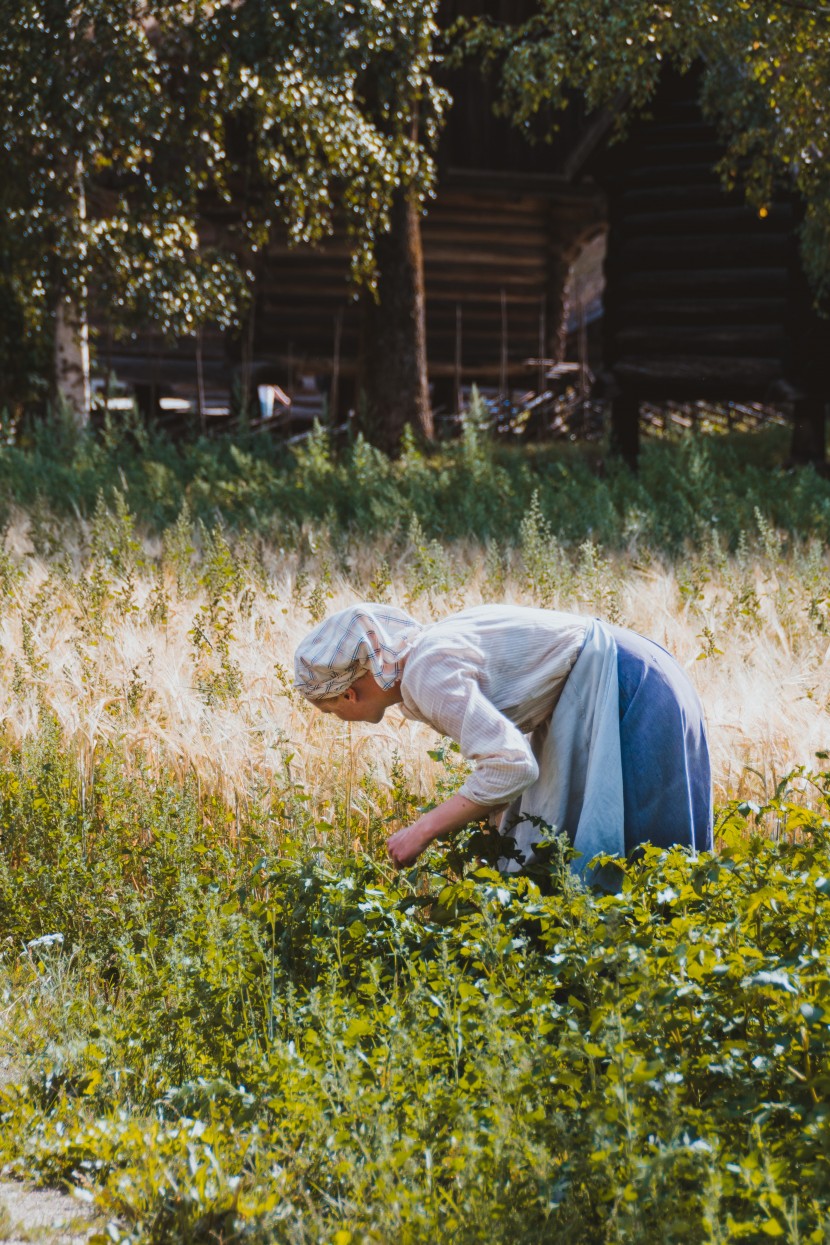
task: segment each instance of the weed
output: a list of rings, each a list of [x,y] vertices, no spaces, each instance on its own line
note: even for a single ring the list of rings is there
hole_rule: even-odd
[[[528,510],[521,523],[520,530],[520,547],[526,579],[526,589],[536,604],[544,608],[553,605],[557,595],[568,593],[572,580],[570,569],[567,559],[554,534],[551,522],[543,515],[538,491],[534,491]]]
[[[24,1077],[0,1091],[0,1154],[11,1170],[82,1185],[96,1201],[114,1241],[233,1237],[244,1240],[447,1239],[519,1242],[554,1238],[585,1245],[604,1239],[659,1245],[714,1236],[815,1238],[827,1221],[825,1077],[828,1053],[827,968],[815,953],[830,935],[829,774],[791,774],[763,806],[728,805],[720,813],[721,856],[651,850],[628,867],[620,896],[596,896],[572,881],[565,849],[552,840],[549,864],[531,876],[501,876],[481,861],[487,838],[475,827],[446,854],[434,846],[421,869],[397,875],[372,855],[371,838],[356,853],[349,824],[306,816],[299,833],[284,813],[244,818],[185,779],[124,775],[117,753],[102,753],[91,779],[96,798],[83,811],[77,766],[48,726],[36,744],[6,753],[0,784],[4,836],[0,845],[1,1045],[13,1044]],[[404,768],[396,759],[393,826],[413,811]],[[793,792],[812,782],[822,808],[811,814]],[[439,764],[454,767],[453,751],[440,744]],[[775,838],[757,833],[769,821],[779,828]]]
[[[124,441],[113,424],[105,438],[65,436],[58,454],[46,434],[0,455],[0,503],[35,506],[9,523],[0,560],[0,717],[0,1061],[13,1052],[17,1083],[0,1087],[0,1160],[18,1172],[82,1186],[104,1211],[110,1240],[362,1241],[625,1242],[755,1239],[821,1240],[830,1219],[826,1175],[830,988],[827,973],[830,778],[792,765],[826,748],[829,492],[815,477],[777,488],[774,463],[739,463],[729,443],[647,447],[640,480],[612,469],[602,480],[567,450],[511,455],[471,420],[461,442],[428,456],[411,441],[396,464],[359,441],[337,453],[322,429],[294,456],[250,438],[244,447]],[[483,825],[429,850],[418,868],[397,874],[384,857],[384,837],[462,783],[466,766],[454,748],[419,725],[350,727],[315,713],[291,688],[290,652],[311,621],[364,595],[409,603],[423,622],[483,597],[595,610],[663,641],[692,673],[709,712],[722,853],[711,858],[648,851],[612,899],[573,883],[566,846],[548,841],[534,874],[503,877],[490,868],[500,844]]]
[[[408,532],[411,559],[406,572],[407,600],[410,605],[422,595],[449,594],[462,585],[462,576],[452,562],[445,547],[438,540],[428,540],[417,517],[413,515],[410,521]]]

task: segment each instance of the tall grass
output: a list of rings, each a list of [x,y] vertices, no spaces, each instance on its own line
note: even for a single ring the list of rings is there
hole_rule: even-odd
[[[53,715],[84,772],[91,772],[98,749],[117,742],[127,766],[174,767],[237,801],[279,800],[290,782],[300,780],[322,805],[346,798],[372,812],[359,780],[369,770],[389,784],[393,763],[404,767],[408,783],[428,794],[435,779],[431,732],[390,712],[379,728],[346,727],[311,709],[290,691],[293,649],[303,633],[326,613],[359,599],[383,598],[405,606],[424,621],[481,601],[502,599],[594,614],[650,635],[677,656],[701,693],[709,722],[717,798],[763,794],[796,765],[810,765],[827,746],[830,688],[830,567],[819,539],[785,539],[758,514],[729,554],[716,533],[672,559],[640,543],[632,551],[606,550],[590,539],[566,546],[534,498],[522,521],[517,544],[436,541],[414,517],[405,536],[363,538],[306,524],[290,548],[276,546],[262,536],[194,522],[187,508],[158,536],[142,535],[121,493],[99,501],[90,520],[13,512],[0,560],[0,714],[8,739],[22,740],[36,731],[45,714]]]
[[[534,494],[560,540],[575,544],[589,537],[604,547],[627,548],[641,544],[673,556],[717,530],[724,549],[735,549],[742,531],[752,531],[756,508],[774,528],[801,536],[830,536],[830,483],[809,469],[791,473],[786,467],[787,432],[776,426],[755,434],[716,437],[688,434],[677,440],[646,441],[638,478],[597,446],[567,445],[512,447],[486,440],[472,420],[462,438],[425,455],[410,441],[400,459],[394,463],[359,438],[335,449],[324,428],[291,450],[265,433],[174,444],[133,420],[106,426],[100,435],[81,435],[57,413],[0,448],[0,506],[90,518],[102,493],[109,503],[117,488],[144,531],[159,532],[176,520],[185,499],[194,518],[243,531],[261,533],[273,543],[293,544],[302,524],[369,537],[394,533],[403,540],[414,516],[429,539],[516,542]]]

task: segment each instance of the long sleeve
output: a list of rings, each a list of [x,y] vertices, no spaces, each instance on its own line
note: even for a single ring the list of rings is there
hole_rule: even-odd
[[[427,660],[410,658],[402,685],[406,715],[426,722],[458,743],[463,756],[475,764],[475,769],[460,789],[460,794],[482,805],[497,806],[509,803],[538,779],[538,767],[528,740],[517,727],[486,698],[480,687],[475,657],[446,649],[440,653],[432,652]]]

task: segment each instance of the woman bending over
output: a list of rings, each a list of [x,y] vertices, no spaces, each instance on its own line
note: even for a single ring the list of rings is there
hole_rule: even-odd
[[[390,837],[386,849],[398,866],[410,865],[435,838],[499,811],[502,832],[512,838],[511,866],[532,861],[538,819],[565,834],[579,854],[572,867],[587,880],[604,881],[586,868],[599,853],[624,857],[644,843],[703,851],[713,848],[710,765],[701,702],[683,670],[663,648],[631,631],[575,614],[509,605],[482,605],[422,626],[397,607],[363,603],[338,612],[315,627],[298,646],[295,656],[295,687],[318,709],[346,721],[379,722],[391,705],[456,741],[474,768],[457,793]]]

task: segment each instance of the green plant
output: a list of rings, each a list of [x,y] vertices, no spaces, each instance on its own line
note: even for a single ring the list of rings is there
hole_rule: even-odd
[[[720,854],[696,858],[652,849],[628,867],[619,896],[593,894],[572,881],[565,850],[553,839],[532,876],[501,876],[485,863],[489,835],[475,827],[447,852],[433,847],[421,867],[400,875],[354,842],[352,823],[317,819],[308,800],[302,823],[253,804],[246,818],[173,775],[125,774],[116,753],[100,756],[84,798],[76,762],[50,727],[21,753],[7,747],[0,782],[0,998],[0,1048],[13,1048],[22,1079],[0,1090],[0,1154],[16,1170],[82,1185],[110,1219],[110,1240],[197,1242],[218,1235],[246,1240],[436,1240],[672,1242],[786,1237],[820,1243],[830,1215],[826,1169],[830,1059],[830,982],[823,950],[830,932],[830,775],[793,772],[762,806],[732,802],[719,815]],[[390,823],[412,815],[413,798],[399,769]],[[454,754],[438,748],[451,783]],[[814,812],[802,800],[808,786],[817,798]]]

